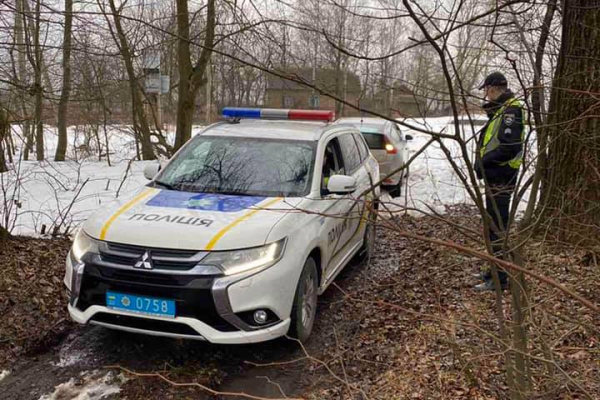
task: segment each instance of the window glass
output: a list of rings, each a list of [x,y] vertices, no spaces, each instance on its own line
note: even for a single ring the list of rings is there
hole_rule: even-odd
[[[385,142],[383,134],[383,125],[376,125],[362,124],[358,127],[367,144],[370,149],[376,150],[380,150],[385,148]]]
[[[369,151],[366,145],[365,141],[360,134],[353,134],[354,137],[359,150],[361,162],[365,160],[368,156]]]
[[[283,101],[283,107],[288,108],[290,108],[294,106],[294,101],[293,97],[289,96],[284,96]]]
[[[343,175],[345,174],[341,157],[337,143],[337,139],[332,139],[327,145],[323,156],[322,171],[321,185],[322,189],[327,189],[328,180],[331,176],[336,175]]]
[[[167,166],[157,179],[161,182],[171,186],[175,190],[194,192],[263,196],[305,196],[309,191],[314,162],[315,146],[313,142],[232,137],[208,136],[199,135],[195,137]]]
[[[360,154],[357,146],[352,134],[348,133],[341,136],[339,139],[340,146],[342,151],[347,174],[351,174],[360,166],[361,162]]]
[[[369,148],[373,150],[380,150],[385,149],[385,143],[384,136],[381,134],[367,133],[362,133],[363,137],[367,143]]]

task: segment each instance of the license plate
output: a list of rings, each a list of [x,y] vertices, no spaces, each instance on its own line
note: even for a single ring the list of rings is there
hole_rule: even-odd
[[[146,315],[166,317],[175,317],[175,301],[135,295],[106,291],[106,304],[108,308],[127,311],[140,314]]]

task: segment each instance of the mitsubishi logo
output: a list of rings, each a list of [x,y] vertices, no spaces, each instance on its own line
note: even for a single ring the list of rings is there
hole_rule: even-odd
[[[149,270],[153,269],[153,265],[152,260],[148,251],[146,251],[136,263],[134,266],[136,268],[145,269],[149,269]]]

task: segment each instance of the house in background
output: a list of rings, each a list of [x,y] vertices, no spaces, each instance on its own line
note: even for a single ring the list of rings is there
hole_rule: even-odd
[[[361,101],[361,106],[365,108],[393,118],[419,117],[424,116],[426,106],[425,101],[417,96],[406,86],[397,81],[393,86],[380,89],[370,98]]]
[[[265,107],[274,108],[317,109],[323,109],[336,111],[336,100],[320,94],[311,88],[295,82],[272,75],[268,75],[265,96]],[[361,84],[357,75],[350,72],[339,73],[335,70],[322,68],[314,69],[310,67],[289,69],[285,71],[287,75],[294,76],[327,92],[340,97],[352,104],[358,104],[358,100],[361,94]],[[350,107],[339,104],[341,116],[357,116],[359,112]]]
[[[336,95],[361,109],[367,109],[388,117],[397,118],[423,116],[425,112],[425,102],[417,97],[410,89],[398,82],[391,87],[378,90],[371,97],[364,97],[363,89],[358,76],[351,72],[341,72],[331,69],[306,67],[302,68],[287,69],[286,74],[300,79],[316,86],[329,93]],[[320,94],[315,90],[302,84],[272,75],[268,75],[267,79],[265,97],[265,107],[272,108],[323,109],[337,111],[338,117],[347,116],[361,116],[360,111],[344,104],[338,104],[334,99]]]

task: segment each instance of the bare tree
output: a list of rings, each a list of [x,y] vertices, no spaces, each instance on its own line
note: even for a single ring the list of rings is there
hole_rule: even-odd
[[[206,23],[203,46],[197,62],[193,64],[191,51],[190,32],[190,18],[187,0],[176,0],[177,10],[178,56],[179,79],[176,129],[175,150],[179,149],[191,136],[192,121],[195,109],[195,102],[198,92],[206,82],[206,70],[210,60],[212,50],[214,46],[216,19],[215,0],[208,0],[207,6]]]
[[[62,89],[58,109],[58,141],[55,156],[55,161],[64,161],[67,147],[67,118],[68,106],[71,88],[71,48],[73,12],[73,0],[65,0],[65,16],[62,51],[63,51],[62,68],[63,73],[62,80]]]
[[[137,138],[141,144],[142,159],[147,160],[151,160],[156,158],[152,148],[150,127],[144,110],[139,82],[135,70],[133,62],[133,55],[126,35],[122,25],[121,17],[121,13],[128,1],[124,1],[119,7],[116,7],[114,0],[109,0],[109,4],[114,24],[114,31],[109,22],[109,27],[112,35],[116,42],[127,71],[131,95],[131,105],[134,118],[134,130]]]
[[[596,242],[600,234],[600,155],[600,139],[597,113],[598,107],[597,94],[600,90],[600,81],[596,78],[600,71],[600,0],[565,0],[563,6],[562,43],[550,103],[547,133],[549,142],[547,166],[543,180],[541,208],[546,221],[555,228],[559,238],[577,243],[591,240]]]
[[[43,94],[42,71],[43,66],[42,57],[42,47],[40,41],[41,19],[41,0],[37,0],[35,4],[35,10],[32,17],[30,12],[25,11],[30,15],[29,19],[33,25],[32,32],[32,38],[33,44],[29,46],[33,49],[33,55],[28,51],[28,55],[31,64],[34,70],[34,76],[33,91],[35,100],[34,119],[35,133],[36,159],[40,161],[44,160],[44,136],[42,115],[43,109]],[[27,0],[23,3],[27,5]]]

